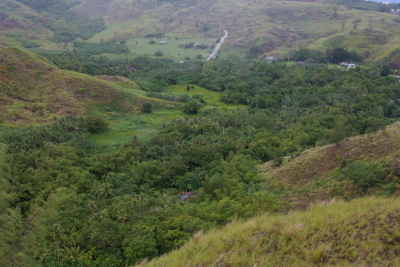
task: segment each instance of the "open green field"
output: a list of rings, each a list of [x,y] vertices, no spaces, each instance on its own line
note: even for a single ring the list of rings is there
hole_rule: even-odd
[[[91,135],[91,139],[98,144],[116,144],[126,142],[132,139],[132,137],[136,135],[141,140],[148,140],[155,135],[163,124],[180,117],[185,116],[180,110],[160,109],[155,111],[151,114],[143,114],[135,115],[130,113],[120,114],[104,115],[103,117],[109,124],[107,132],[99,134]]]
[[[175,85],[167,88],[167,92],[179,94],[187,94],[191,96],[197,94],[199,94],[203,96],[205,101],[206,101],[206,105],[202,108],[205,109],[214,107],[229,108],[237,108],[244,107],[243,105],[225,104],[226,103],[220,101],[221,93],[212,91],[198,86],[193,86],[194,88],[189,91],[187,91],[187,85]]]
[[[188,91],[186,90],[187,86],[185,85],[175,85],[167,88],[167,92],[171,93],[182,94],[187,94],[191,96],[197,94],[203,95],[204,99],[207,103],[208,106],[226,106],[226,104],[220,101],[220,93],[212,91],[209,90],[198,86],[193,86],[193,88]]]
[[[193,39],[186,38],[184,39],[166,36],[167,37],[157,40],[154,38],[136,38],[129,41],[127,43],[131,53],[138,55],[145,54],[153,56],[156,51],[160,51],[163,52],[163,55],[174,59],[183,61],[187,56],[191,59],[195,59],[198,54],[201,54],[204,60],[208,57],[209,53],[207,49],[199,50],[195,48],[191,48],[187,49],[178,47],[179,45],[192,42],[196,43],[200,43],[215,44],[217,39],[205,38],[191,38]],[[150,45],[149,41],[154,40],[156,41],[154,45]],[[167,42],[166,44],[160,44],[161,40]],[[209,50],[212,52],[212,49]]]
[[[210,54],[207,49],[198,50],[200,49],[191,48],[187,49],[178,47],[179,45],[191,42],[195,43],[199,43],[216,44],[216,39],[206,38],[189,38],[181,39],[183,38],[170,37],[166,36],[166,37],[157,40],[154,38],[137,38],[131,39],[127,42],[130,52],[129,54],[102,54],[112,60],[129,58],[128,59],[134,58],[140,55],[146,55],[150,57],[157,57],[154,55],[156,51],[160,51],[164,54],[160,58],[170,58],[176,61],[185,61],[187,57],[194,61],[199,53],[202,55],[201,61],[205,61]],[[152,46],[149,42],[152,40],[156,41]],[[167,42],[166,44],[160,44],[161,40]],[[209,50],[212,52],[213,48]]]

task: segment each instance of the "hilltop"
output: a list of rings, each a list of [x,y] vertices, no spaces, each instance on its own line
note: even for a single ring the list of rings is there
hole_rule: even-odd
[[[51,122],[55,116],[82,115],[96,109],[102,112],[112,111],[119,112],[135,112],[144,103],[149,102],[163,106],[169,105],[174,107],[166,101],[148,98],[137,93],[140,89],[135,83],[122,78],[108,78],[108,82],[104,77],[97,78],[71,71],[61,70],[41,56],[28,51],[15,48],[1,48],[0,53],[0,107],[1,119],[11,124],[22,125]]]

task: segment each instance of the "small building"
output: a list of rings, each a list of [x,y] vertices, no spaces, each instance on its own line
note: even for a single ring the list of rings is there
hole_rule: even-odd
[[[342,68],[351,69],[356,68],[356,64],[344,62],[342,62],[338,64],[338,68]]]
[[[390,9],[390,13],[400,15],[400,9]]]
[[[276,61],[280,59],[277,57],[271,56],[267,56],[266,58],[265,56],[265,61],[271,62],[272,61]]]
[[[167,44],[167,42],[165,41],[160,41],[159,44]]]
[[[400,75],[396,74],[391,74],[387,75],[395,78],[397,78],[400,82]]]

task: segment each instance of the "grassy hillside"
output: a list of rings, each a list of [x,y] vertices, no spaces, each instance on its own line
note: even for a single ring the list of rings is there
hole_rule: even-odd
[[[271,162],[266,163],[260,167],[268,183],[286,191],[286,199],[290,204],[290,208],[304,208],[314,201],[321,200],[327,200],[334,197],[354,198],[369,194],[388,194],[395,191],[398,185],[390,182],[398,181],[400,174],[400,167],[398,161],[400,147],[399,143],[400,135],[400,123],[396,123],[387,127],[387,129],[377,133],[359,136],[354,137],[337,145],[331,145],[319,147],[309,150],[304,151],[300,156],[292,159],[288,158],[279,168],[274,168]],[[370,163],[383,164],[392,169],[392,173],[387,175],[382,187],[375,187],[371,188],[365,192],[346,179],[341,178],[341,170],[345,167],[357,161],[362,160]]]
[[[261,216],[246,222],[233,222],[221,229],[216,229],[204,235],[200,232],[192,237],[190,241],[180,249],[160,258],[147,263],[143,263],[138,266],[176,267],[183,266],[396,266],[400,265],[399,248],[399,234],[400,199],[396,198],[385,199],[381,198],[364,198],[349,202],[337,201],[318,203],[305,212],[293,212],[285,215]]]
[[[396,15],[372,11],[350,9],[345,7],[330,4],[325,1],[318,1],[309,3],[292,1],[284,2],[279,2],[268,0],[246,2],[233,0],[209,1],[183,1],[159,4],[151,1],[136,2],[128,0],[115,0],[111,1],[83,1],[81,5],[74,7],[75,12],[91,13],[93,15],[104,15],[107,23],[107,29],[93,37],[91,41],[97,42],[103,39],[116,38],[139,41],[137,48],[132,41],[130,46],[131,52],[138,52],[144,40],[139,39],[150,33],[157,32],[164,32],[167,37],[176,37],[186,39],[191,38],[195,41],[200,38],[218,38],[221,33],[219,29],[228,29],[229,37],[223,47],[222,53],[233,53],[228,49],[233,48],[232,52],[241,54],[253,47],[254,54],[279,54],[283,56],[299,46],[320,49],[342,47],[360,52],[366,59],[377,61],[397,48],[399,33],[399,23]],[[175,52],[170,51],[170,45],[165,49],[169,55],[177,56],[179,50],[175,44]]]
[[[107,81],[86,75],[68,71],[62,71],[45,59],[33,53],[15,48],[2,48],[0,52],[0,107],[1,119],[9,123],[21,125],[50,122],[54,116],[77,115],[82,115],[91,110],[97,109],[103,112],[137,112],[143,103],[147,102],[166,107],[174,107],[174,105],[167,102],[149,98],[138,94],[138,86],[133,82],[122,81],[113,83],[112,79]]]
[[[91,1],[85,0],[78,4],[73,1],[65,1],[73,7],[69,10],[81,16],[89,16],[93,18],[104,17],[107,27],[87,41],[98,42],[114,39],[125,40],[132,54],[127,57],[143,54],[153,55],[155,51],[161,50],[165,55],[181,61],[188,57],[192,58],[201,53],[204,59],[207,55],[207,50],[185,49],[179,48],[179,45],[190,42],[199,42],[214,43],[223,33],[221,29],[229,30],[229,37],[222,47],[221,55],[233,54],[260,56],[265,54],[285,57],[301,47],[309,47],[313,49],[322,49],[342,47],[359,53],[368,61],[388,60],[396,49],[400,36],[398,15],[367,10],[359,10],[325,1],[303,2],[293,1],[279,2],[270,0],[252,1],[227,0],[213,1],[153,1],[115,0],[107,1],[99,0]],[[39,13],[13,0],[7,0],[0,4],[3,11],[0,15],[0,45],[10,45],[39,50],[61,51],[73,48],[70,40],[62,41],[56,33],[56,38],[51,39],[54,33],[50,25],[59,25],[55,27],[65,35],[67,26],[46,13]],[[166,35],[161,39],[168,42],[164,45],[148,45],[149,41],[157,38],[145,38],[145,35],[162,31]],[[77,29],[71,26],[71,35],[76,34]],[[54,42],[58,37],[59,43]],[[78,37],[77,41],[84,41]]]
[[[0,2],[0,47],[9,46],[17,46],[29,48],[40,46],[43,42],[41,39],[52,35],[52,31],[49,29],[43,26],[44,24],[54,22],[54,19],[42,16],[42,15],[26,6],[19,3],[13,0],[5,0]]]

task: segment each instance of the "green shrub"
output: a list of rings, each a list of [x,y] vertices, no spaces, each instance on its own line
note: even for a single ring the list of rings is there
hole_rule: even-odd
[[[385,166],[380,164],[373,163],[369,163],[359,160],[348,165],[342,169],[341,173],[341,177],[352,181],[352,183],[360,187],[363,191],[367,191],[370,188],[382,183],[384,179],[388,172]]]
[[[152,113],[152,111],[153,107],[151,103],[144,103],[142,106],[142,110],[144,113],[148,113],[148,114]]]
[[[197,114],[199,109],[202,107],[201,103],[200,103],[197,101],[191,101],[186,103],[183,109],[184,113],[189,114]]]
[[[108,124],[105,120],[99,117],[88,117],[87,119],[86,117],[86,122],[87,128],[90,133],[101,133],[106,131],[107,130]]]

